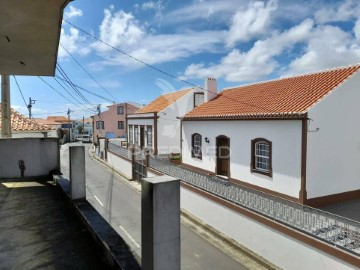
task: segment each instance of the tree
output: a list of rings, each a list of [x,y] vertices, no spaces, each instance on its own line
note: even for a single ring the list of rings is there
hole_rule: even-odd
[[[80,125],[77,127],[78,131],[79,134],[83,134],[83,127],[84,126]]]

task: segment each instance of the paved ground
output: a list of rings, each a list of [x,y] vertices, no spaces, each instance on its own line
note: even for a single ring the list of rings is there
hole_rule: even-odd
[[[26,182],[12,182],[0,181],[0,269],[106,269],[97,253],[97,250],[88,234],[82,227],[76,218],[69,213],[66,207],[58,189],[49,182],[42,181]]]
[[[360,222],[360,199],[356,200],[353,200],[341,203],[331,205],[321,208],[321,209],[326,211],[332,213],[345,217],[349,218],[356,221]]]
[[[86,154],[87,199],[111,224],[116,231],[127,241],[139,258],[141,254],[141,233],[140,226],[141,200],[139,191],[129,184],[127,180],[108,170]],[[202,269],[213,270],[224,269],[235,270],[248,269],[215,247],[185,226],[181,225],[181,269]],[[62,171],[66,176],[68,173],[68,146],[62,146],[61,153],[62,167]],[[251,267],[251,269],[261,269],[256,267]]]

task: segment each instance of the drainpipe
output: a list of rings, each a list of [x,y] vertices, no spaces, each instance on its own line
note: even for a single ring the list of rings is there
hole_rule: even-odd
[[[2,75],[1,80],[1,112],[2,110],[1,116],[1,120],[2,124],[1,131],[2,138],[10,138],[12,137],[11,128],[11,118],[10,97],[10,82],[9,75]]]

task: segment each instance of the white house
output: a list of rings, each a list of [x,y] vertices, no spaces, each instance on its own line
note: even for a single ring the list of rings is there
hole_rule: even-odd
[[[215,99],[196,108],[182,118],[182,166],[190,166],[209,173],[223,176],[231,181],[294,201],[315,206],[323,205],[347,199],[360,198],[360,127],[359,122],[360,104],[360,64],[315,73],[252,84],[224,90]]]
[[[156,154],[160,154],[181,153],[181,148],[180,138],[181,134],[181,122],[179,118],[182,117],[191,110],[205,102],[210,100],[217,95],[217,84],[216,79],[212,78],[206,79],[204,88],[196,87],[169,93],[162,95],[154,100],[149,104],[140,109],[133,114],[127,114],[128,134],[128,144],[152,150]]]

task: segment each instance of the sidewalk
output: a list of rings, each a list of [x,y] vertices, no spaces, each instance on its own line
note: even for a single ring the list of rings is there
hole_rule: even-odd
[[[51,182],[36,181],[19,181],[13,182],[0,180],[0,269],[106,269],[99,254],[97,252],[97,248],[88,234],[83,228],[77,219],[73,217],[66,207],[58,189]]]

